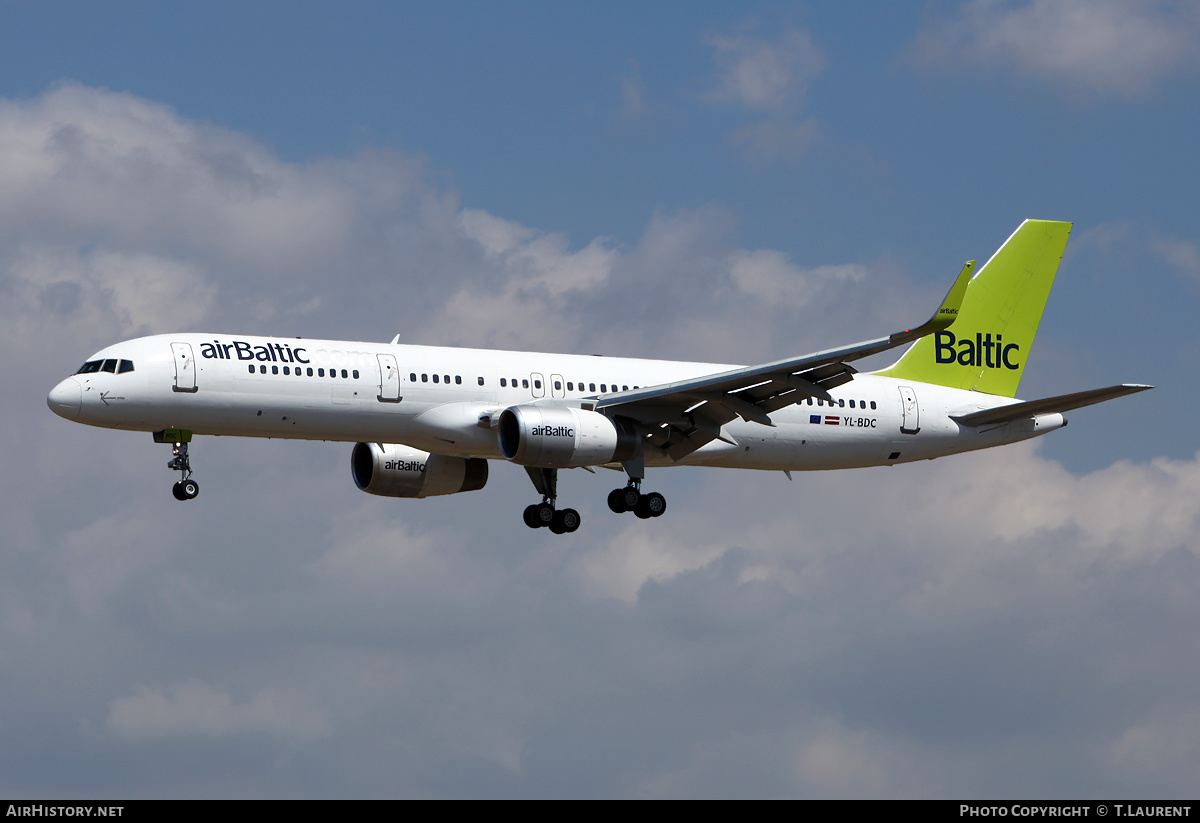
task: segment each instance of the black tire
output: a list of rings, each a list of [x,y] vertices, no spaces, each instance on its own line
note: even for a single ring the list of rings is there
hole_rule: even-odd
[[[555,516],[555,508],[549,503],[543,503],[536,506],[536,516],[539,526],[544,526],[548,527],[553,523]]]
[[[638,504],[633,510],[636,516],[641,519],[648,519],[654,516],[648,504],[648,495],[642,497]]]
[[[196,481],[189,479],[180,482],[181,491],[184,496],[182,499],[190,500],[195,498],[199,492],[199,487]]]
[[[537,503],[524,508],[523,517],[524,523],[530,528],[535,529],[540,528],[542,524],[538,521],[537,511],[539,507]]]
[[[662,494],[655,492],[642,496],[646,506],[650,512],[652,517],[659,517],[666,511],[666,502],[665,498]]]
[[[579,528],[581,520],[579,513],[575,509],[567,508],[556,513],[555,522],[561,529],[558,533],[571,533],[575,531]]]
[[[622,498],[626,511],[634,511],[641,500],[642,496],[637,488],[632,486],[628,486],[621,490]]]
[[[555,534],[561,534],[565,533],[565,529],[559,521],[557,515],[554,520],[550,523],[548,527],[551,532]]]
[[[608,505],[611,511],[619,514],[628,511],[624,502],[624,489],[618,488],[610,492],[607,499]]]
[[[182,501],[187,499],[183,493],[181,481],[178,481],[172,485],[172,493],[175,499]]]

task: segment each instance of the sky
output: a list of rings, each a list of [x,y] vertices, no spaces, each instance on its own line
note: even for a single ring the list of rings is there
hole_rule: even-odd
[[[1196,203],[1200,13],[1192,3],[1103,0],[882,4],[570,3],[0,2],[0,348],[6,385],[0,403],[0,793],[12,797],[1194,797],[1200,765],[1200,447],[1187,410],[1199,404],[1200,218]],[[406,501],[362,495],[349,477],[350,444],[198,438],[191,451],[202,495],[185,505],[170,497],[169,450],[144,434],[85,428],[52,415],[45,394],[96,350],[126,338],[174,331],[314,337],[756,363],[873,338],[924,321],[966,259],[985,260],[1026,217],[1075,222],[1019,395],[1029,399],[1126,382],[1154,383],[1156,390],[1070,413],[1070,427],[1026,444],[914,465],[800,475],[687,468],[650,471],[646,487],[666,494],[669,512],[652,522],[611,515],[603,502],[620,475],[564,471],[559,498],[582,513],[582,529],[569,537],[525,528],[520,510],[538,498],[521,468],[493,462],[487,488],[461,496]]]

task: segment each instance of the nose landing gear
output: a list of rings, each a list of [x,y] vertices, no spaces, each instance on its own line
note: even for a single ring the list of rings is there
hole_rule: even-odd
[[[168,469],[182,472],[182,479],[172,486],[172,494],[178,500],[183,501],[193,499],[199,494],[199,485],[192,477],[192,472],[187,448],[192,436],[190,431],[176,430],[166,430],[154,433],[155,442],[167,442],[172,443],[172,458],[167,465]]]

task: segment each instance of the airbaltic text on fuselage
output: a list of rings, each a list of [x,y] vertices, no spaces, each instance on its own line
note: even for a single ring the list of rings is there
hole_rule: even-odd
[[[353,352],[338,350],[317,349],[310,353],[307,347],[293,345],[289,343],[277,342],[258,344],[236,340],[229,343],[214,341],[201,343],[201,357],[208,359],[235,360],[309,364],[314,362],[319,365],[362,366],[371,363],[372,355],[365,352]]]
[[[976,333],[974,342],[970,338],[956,339],[954,333],[949,331],[940,331],[935,333],[935,359],[938,364],[947,364],[957,362],[961,365],[992,368],[1005,368],[1015,370],[1021,366],[1013,352],[1019,352],[1020,348],[1018,344],[1003,344],[1001,335],[997,334],[994,342],[991,334]]]

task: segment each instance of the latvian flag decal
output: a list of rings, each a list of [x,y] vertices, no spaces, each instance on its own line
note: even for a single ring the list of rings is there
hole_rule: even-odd
[[[810,415],[809,424],[822,424],[822,422],[826,425],[839,425],[839,417],[834,415],[826,415],[823,420],[821,415]]]

